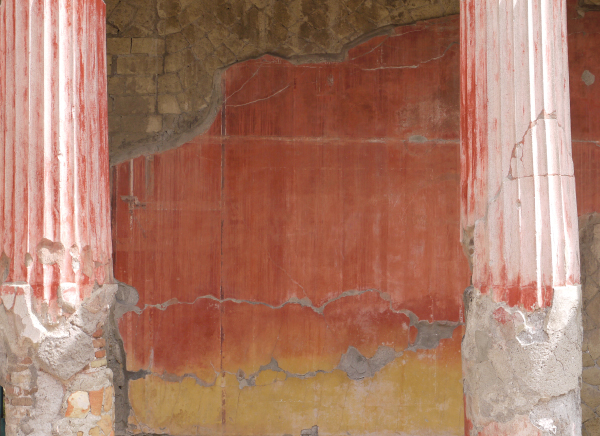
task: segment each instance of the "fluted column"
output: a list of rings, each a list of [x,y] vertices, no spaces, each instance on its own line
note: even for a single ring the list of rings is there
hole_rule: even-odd
[[[463,369],[465,380],[466,434],[580,435],[579,378],[581,371],[581,332],[577,212],[571,146],[566,19],[566,0],[461,0],[461,92],[462,214],[463,242],[473,268],[472,286],[465,295],[467,329],[463,346]]]
[[[69,434],[81,430],[85,434],[96,425],[110,433],[113,412],[104,408],[113,403],[103,397],[112,395],[112,377],[103,358],[101,335],[103,323],[116,288],[112,273],[109,201],[105,27],[105,3],[101,0],[2,0],[0,6],[0,292],[0,329],[8,346],[0,351],[8,356],[9,366],[0,370],[1,382],[7,390],[9,422],[8,434]]]

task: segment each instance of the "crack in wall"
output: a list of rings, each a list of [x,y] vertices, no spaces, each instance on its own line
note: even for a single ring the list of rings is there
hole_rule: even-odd
[[[225,71],[231,66],[252,59],[256,59],[265,55],[276,57],[296,65],[302,65],[327,62],[336,62],[351,61],[366,55],[375,50],[391,38],[400,37],[424,30],[416,27],[420,26],[429,27],[421,20],[439,18],[448,16],[458,12],[458,2],[454,2],[454,6],[440,13],[434,13],[404,22],[392,23],[380,26],[369,31],[365,32],[341,46],[339,50],[332,52],[323,48],[321,52],[316,52],[308,54],[297,54],[288,56],[273,50],[266,50],[258,55],[240,58],[223,66],[218,67],[212,74],[212,86],[205,101],[209,103],[196,112],[183,112],[179,115],[181,120],[174,123],[172,127],[122,144],[118,146],[111,146],[111,166],[139,156],[157,153],[178,147],[192,140],[209,129],[227,98],[223,95],[222,80]],[[382,67],[370,69],[360,69],[364,71],[373,71],[381,69],[413,69],[442,58],[449,52],[454,45],[458,45],[458,41],[454,41],[444,49],[443,53],[413,65]],[[373,38],[381,36],[387,37],[371,51],[350,58],[349,51]],[[259,68],[252,75],[234,94],[238,92],[254,77],[258,74]],[[408,31],[396,34],[396,28],[406,26]],[[124,134],[120,130],[111,131],[111,145],[113,138],[117,133]],[[253,102],[236,105],[242,106],[263,100],[259,99]],[[289,86],[278,91],[275,95],[285,91]],[[109,77],[121,77],[113,74]],[[115,59],[120,55],[114,55]]]
[[[416,64],[411,65],[389,66],[385,66],[373,68],[360,68],[361,71],[370,71],[385,70],[408,69],[416,69],[425,64],[441,59],[446,56],[446,55],[453,46],[460,43],[456,41],[452,41],[446,48],[442,54],[423,61],[421,61]]]
[[[546,120],[557,120],[557,115],[556,111],[551,113],[547,113],[545,109],[542,110],[535,119],[531,121],[528,127],[524,133],[520,141],[514,144],[513,150],[511,154],[511,164],[509,169],[508,180],[513,180],[525,177],[523,176],[513,176],[513,161],[517,159],[521,160],[521,165],[523,165],[523,155],[522,148],[525,142],[526,136],[531,132],[533,135],[533,129],[538,126],[539,121]],[[544,176],[542,175],[536,175],[539,176]]]
[[[163,311],[173,305],[193,305],[202,300],[210,300],[222,304],[228,302],[238,304],[261,305],[276,310],[291,304],[295,304],[304,307],[309,308],[319,315],[323,315],[326,307],[331,304],[341,299],[352,297],[357,297],[369,293],[377,294],[381,299],[389,303],[389,310],[396,314],[404,314],[411,320],[411,325],[416,327],[418,323],[428,321],[420,321],[417,315],[406,309],[394,309],[392,298],[389,293],[373,288],[360,291],[356,290],[345,291],[337,296],[330,299],[325,302],[320,306],[315,306],[309,297],[302,298],[292,297],[286,301],[278,305],[273,305],[265,302],[232,298],[218,298],[213,295],[207,295],[199,296],[191,302],[186,302],[180,301],[175,297],[163,303],[153,304],[145,304],[143,308],[133,305],[129,305],[123,313],[132,311],[139,315],[149,309],[157,309]],[[462,323],[456,322],[456,326],[462,325]],[[434,323],[439,322],[448,322],[446,321],[434,321]]]
[[[463,325],[459,322],[441,321],[430,322],[419,319],[417,315],[406,309],[393,309],[391,295],[376,289],[360,291],[346,291],[317,307],[313,305],[309,298],[298,299],[292,298],[277,307],[266,303],[228,298],[220,299],[211,295],[199,296],[192,302],[180,302],[175,298],[161,304],[145,305],[143,309],[136,306],[138,299],[137,290],[120,282],[116,298],[116,302],[111,311],[110,319],[105,326],[105,334],[107,341],[107,351],[108,365],[115,377],[116,419],[116,435],[127,435],[128,416],[132,411],[128,396],[129,382],[152,376],[157,377],[167,382],[179,383],[186,379],[193,379],[196,384],[202,387],[212,387],[218,382],[219,378],[227,374],[235,376],[241,389],[256,386],[256,380],[264,371],[272,371],[286,375],[282,382],[289,378],[308,379],[323,374],[330,374],[336,371],[343,371],[349,379],[357,381],[373,377],[385,367],[406,353],[438,348],[441,340],[451,338],[456,328]],[[410,325],[418,330],[415,340],[402,351],[397,351],[392,347],[380,346],[372,357],[368,358],[353,346],[349,346],[346,352],[340,356],[340,362],[332,370],[317,370],[304,373],[297,373],[281,368],[277,360],[272,357],[269,363],[260,366],[256,372],[247,375],[240,369],[235,373],[214,369],[214,380],[203,380],[193,373],[186,373],[182,375],[167,373],[158,374],[146,369],[135,371],[127,370],[127,356],[118,328],[118,321],[125,313],[134,312],[139,315],[145,310],[153,308],[163,311],[176,304],[192,305],[201,300],[205,299],[221,303],[228,302],[261,305],[275,309],[281,308],[288,304],[297,304],[311,309],[322,316],[326,306],[339,299],[359,296],[367,293],[377,293],[381,299],[389,302],[389,310],[394,313],[407,315]]]

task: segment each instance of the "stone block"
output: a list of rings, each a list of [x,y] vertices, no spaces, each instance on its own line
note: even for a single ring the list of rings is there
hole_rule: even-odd
[[[582,377],[583,382],[595,386],[599,386],[600,384],[600,368],[596,367],[592,367],[590,368],[586,368],[583,370]]]
[[[126,82],[125,89],[128,94],[156,94],[157,86],[157,81],[156,76],[135,76],[133,77],[127,77]]]
[[[136,8],[126,2],[120,2],[118,6],[116,6],[107,21],[117,29],[122,32],[132,21],[136,13]]]
[[[131,50],[132,40],[129,38],[107,38],[106,42],[107,46],[107,55],[119,55],[130,54]]]
[[[591,419],[584,423],[583,427],[584,429],[590,436],[595,435],[600,435],[600,418],[593,418],[595,419]]]
[[[170,54],[165,57],[164,66],[166,73],[171,73],[179,71],[190,64],[194,63],[195,59],[193,51],[191,49],[187,49],[180,52]]]
[[[122,97],[114,97],[115,113],[119,115],[146,114],[155,113],[156,97],[154,96],[124,96]]]
[[[179,20],[175,17],[171,17],[166,19],[160,20],[157,24],[157,30],[159,35],[167,35],[175,33],[181,31],[181,26]]]
[[[161,18],[167,18],[176,16],[180,13],[182,8],[179,0],[158,0],[157,5],[158,16]]]
[[[598,294],[589,301],[585,306],[585,311],[588,317],[592,319],[596,325],[600,325],[600,294]],[[585,287],[592,287],[591,283]],[[587,281],[590,282],[590,280]]]
[[[158,57],[152,57],[141,55],[134,55],[130,56],[117,58],[117,74],[124,75],[149,75],[162,74],[163,70],[163,65],[162,58]]]
[[[148,121],[146,129],[147,134],[148,133],[156,133],[162,131],[163,121],[163,120],[162,116],[158,115],[153,115],[148,117]]]
[[[181,110],[176,96],[168,94],[163,95],[158,95],[158,112],[162,114],[180,114]]]
[[[600,329],[590,330],[586,331],[584,338],[584,342],[590,355],[591,355],[592,359],[597,360],[600,356]]]
[[[136,54],[147,54],[156,56],[159,55],[163,55],[165,51],[165,40],[160,38],[132,38],[131,53]]]
[[[595,362],[589,354],[589,353],[586,352],[582,354],[582,359],[583,367],[591,367],[595,365]]]
[[[600,404],[600,390],[585,383],[582,383],[581,392],[581,399],[583,403],[584,403],[592,409],[596,409]]]
[[[176,95],[177,99],[178,106],[182,112],[190,112],[192,109],[192,97],[189,92],[183,92]]]
[[[181,83],[177,74],[166,74],[158,77],[158,93],[161,94],[167,93],[171,93],[171,94],[180,92],[182,90]]]
[[[40,346],[38,353],[39,359],[44,365],[46,371],[59,377],[60,379],[67,380],[83,369],[94,357],[94,349],[91,338],[80,329],[75,327],[71,327],[65,331],[57,331],[55,335],[45,337]]]
[[[184,36],[182,32],[181,33],[177,33],[166,36],[166,53],[173,53],[178,52],[191,45],[188,41]]]
[[[113,77],[108,77],[108,81],[107,86],[109,96],[110,95],[121,95],[125,94],[125,90],[126,78],[122,76],[111,76]]]

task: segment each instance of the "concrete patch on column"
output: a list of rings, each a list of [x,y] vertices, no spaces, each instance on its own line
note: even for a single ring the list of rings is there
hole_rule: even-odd
[[[462,348],[464,383],[466,407],[477,421],[472,423],[471,435],[490,434],[503,434],[485,430],[495,426],[519,421],[525,423],[524,417],[540,431],[539,435],[556,435],[579,434],[580,429],[572,427],[581,420],[581,409],[579,403],[579,377],[581,373],[581,338],[580,287],[576,286],[554,287],[554,298],[551,307],[529,313],[494,301],[491,296],[481,294],[471,288],[472,298],[467,316],[467,326]]]

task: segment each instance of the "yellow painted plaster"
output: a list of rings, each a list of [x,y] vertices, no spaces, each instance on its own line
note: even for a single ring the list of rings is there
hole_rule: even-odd
[[[152,376],[130,382],[129,392],[132,411],[130,422],[140,432],[186,435],[222,434],[227,435],[298,435],[302,429],[318,425],[320,435],[347,435],[392,434],[428,435],[432,434],[463,435],[463,408],[460,357],[458,353],[439,357],[435,350],[416,353],[408,352],[381,370],[372,378],[356,381],[349,379],[344,372],[336,370],[305,379],[286,377],[284,373],[264,370],[257,378],[256,386],[240,389],[238,380],[230,373],[218,378],[214,387],[204,387],[197,384],[193,378],[185,378],[181,383],[164,381],[160,377]]]

